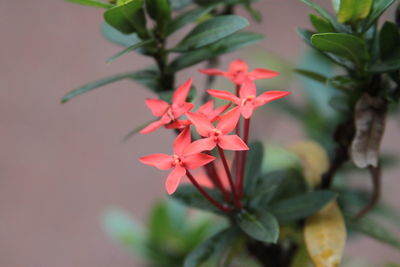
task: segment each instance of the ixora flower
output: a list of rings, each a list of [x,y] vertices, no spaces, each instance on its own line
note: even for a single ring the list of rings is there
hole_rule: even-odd
[[[198,113],[194,113],[188,112],[187,115],[192,122],[195,126],[197,131],[201,136],[206,138],[198,140],[192,143],[189,148],[193,151],[198,151],[211,150],[217,146],[225,150],[233,150],[237,151],[244,150],[248,150],[248,147],[238,135],[228,135],[236,126],[240,117],[240,111],[239,107],[236,107],[220,117],[216,127],[214,126],[208,117],[202,114]]]
[[[142,163],[156,167],[162,170],[167,170],[173,168],[171,172],[168,176],[165,184],[166,190],[168,194],[173,194],[176,190],[182,178],[187,174],[187,170],[196,169],[209,163],[213,161],[215,157],[202,153],[197,152],[190,149],[191,139],[190,127],[187,127],[178,135],[173,144],[174,155],[160,154],[155,154],[143,157],[139,159]]]
[[[228,73],[217,69],[205,69],[199,70],[201,73],[209,75],[218,75],[223,76],[231,80],[237,85],[241,85],[245,80],[250,79],[248,80],[266,79],[275,77],[279,75],[279,73],[271,70],[261,68],[257,68],[250,72],[248,70],[248,65],[242,60],[235,60],[230,64]]]
[[[192,83],[192,79],[190,78],[175,91],[172,98],[172,105],[162,100],[158,99],[147,99],[145,102],[148,107],[152,112],[154,116],[161,118],[156,121],[151,123],[140,131],[140,133],[145,134],[152,132],[164,125],[170,124],[174,122],[181,116],[192,109],[194,105],[185,101],[189,93]]]
[[[219,90],[208,90],[207,92],[214,97],[230,101],[234,103],[239,106],[241,114],[245,119],[249,119],[252,115],[255,109],[271,101],[279,99],[284,97],[290,94],[290,92],[284,91],[269,91],[265,92],[258,96],[256,96],[256,87],[253,81],[249,80],[246,80],[241,87],[239,93],[239,97],[227,91]]]

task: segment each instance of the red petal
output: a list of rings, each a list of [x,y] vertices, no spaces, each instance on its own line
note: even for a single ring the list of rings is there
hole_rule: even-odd
[[[210,121],[209,118],[202,114],[193,113],[188,111],[187,116],[192,122],[195,126],[198,133],[202,136],[207,137],[209,134],[214,128],[214,127]]]
[[[227,134],[229,133],[236,127],[240,117],[240,108],[238,107],[236,107],[234,108],[222,116],[221,115],[216,128],[220,130],[223,134]]]
[[[249,71],[248,70],[248,65],[242,60],[239,59],[234,61],[230,64],[229,71],[230,73],[245,72]]]
[[[166,190],[169,195],[173,194],[176,190],[177,189],[182,178],[186,173],[186,169],[179,165],[177,165],[169,175],[165,183]]]
[[[197,140],[192,143],[184,150],[184,154],[187,155],[188,155],[201,152],[204,151],[209,151],[215,148],[216,144],[216,142],[214,138],[210,137],[206,138],[205,138]]]
[[[161,117],[167,110],[169,106],[170,105],[166,102],[162,100],[156,99],[147,99],[146,98],[145,103],[147,106],[152,112],[154,116]]]
[[[290,94],[290,92],[282,91],[269,91],[265,92],[256,98],[256,105],[259,106],[263,105],[271,101],[279,99],[284,97]]]
[[[194,107],[194,104],[186,102],[180,105],[175,105],[175,103],[172,107],[172,112],[175,119],[176,119],[183,115],[189,111]]]
[[[202,69],[198,71],[200,72],[207,75],[223,75],[223,76],[227,74],[226,72],[216,69]]]
[[[163,154],[154,154],[148,156],[142,157],[138,160],[141,160],[139,161],[145,164],[150,165],[162,170],[167,170],[173,167],[172,165],[173,161],[173,157],[169,155]]]
[[[162,119],[156,121],[151,123],[140,131],[141,134],[147,134],[154,131],[160,127],[166,124]]]
[[[210,100],[198,108],[197,113],[198,113],[208,116],[212,111],[213,113],[214,102],[213,100]]]
[[[215,157],[205,154],[201,153],[197,153],[187,157],[183,160],[184,166],[188,169],[195,169],[205,165],[209,163],[214,160],[215,160]]]
[[[180,156],[182,155],[184,150],[191,142],[191,136],[190,127],[186,127],[177,137],[174,142],[173,149],[174,147],[174,154]]]
[[[253,115],[255,108],[255,106],[250,102],[247,103],[241,107],[241,112],[242,116],[246,119],[248,119]]]
[[[207,90],[208,93],[213,96],[217,98],[227,100],[232,102],[238,105],[240,104],[240,99],[231,93],[226,91],[220,90]]]
[[[255,69],[249,73],[248,74],[249,78],[253,80],[262,79],[267,79],[275,77],[279,75],[279,73],[271,70],[259,68],[257,68]]]
[[[240,137],[236,135],[223,135],[225,136],[220,136],[218,146],[224,149],[225,150],[233,150],[235,151],[246,150],[250,149],[248,147]]]
[[[243,99],[249,96],[256,96],[256,87],[253,81],[249,80],[251,79],[246,79],[243,83],[242,88],[241,86],[239,94],[242,99]]]
[[[215,109],[211,114],[209,117],[211,120],[211,122],[213,122],[218,119],[220,114],[226,111],[231,105],[231,103],[224,105]]]
[[[173,95],[172,99],[172,103],[178,105],[180,105],[184,103],[185,102],[190,90],[192,83],[192,78],[189,78],[187,81],[178,88],[176,90]]]

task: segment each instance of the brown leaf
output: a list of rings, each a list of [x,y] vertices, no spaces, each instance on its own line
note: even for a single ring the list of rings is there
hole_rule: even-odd
[[[371,97],[369,94],[365,93],[358,101],[355,108],[355,123],[356,133],[351,145],[351,154],[354,164],[361,169],[370,166],[377,167],[378,165],[380,144],[384,133],[387,104],[383,99],[376,97]]]

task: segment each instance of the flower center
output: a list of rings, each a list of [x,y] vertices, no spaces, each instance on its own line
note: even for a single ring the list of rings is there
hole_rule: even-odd
[[[171,119],[173,122],[175,119],[175,118],[173,114],[172,109],[170,106],[167,111],[167,114]]]
[[[244,105],[248,102],[252,102],[255,98],[255,96],[254,95],[250,95],[246,97],[247,98],[242,99],[242,105]]]
[[[173,157],[173,161],[172,164],[174,166],[178,165],[182,165],[182,161],[180,157],[174,154],[172,157]]]
[[[219,129],[215,128],[212,130],[210,137],[211,136],[212,138],[213,136],[216,141],[217,141],[219,136],[223,134],[222,133]]]

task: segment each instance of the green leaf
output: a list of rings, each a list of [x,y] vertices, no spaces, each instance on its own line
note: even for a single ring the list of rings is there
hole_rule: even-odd
[[[184,53],[176,58],[172,61],[169,67],[171,72],[176,72],[185,68],[192,66],[201,62],[207,60],[211,59],[223,54],[229,53],[241,48],[252,45],[264,39],[263,35],[254,33],[246,32],[238,32],[213,44],[208,46],[188,53]]]
[[[311,79],[315,81],[317,81],[321,83],[326,83],[328,79],[327,77],[323,75],[309,70],[301,69],[295,69],[294,71],[299,74],[301,74],[301,75]]]
[[[257,142],[251,143],[249,146],[249,150],[247,156],[245,174],[245,179],[247,180],[256,179],[257,176],[261,174],[261,171],[264,154],[264,148],[262,143],[258,141]]]
[[[307,189],[307,186],[304,178],[298,170],[294,169],[289,169],[273,172],[268,175],[275,175],[282,176],[282,180],[279,184],[279,186],[274,192],[272,198],[267,201],[271,203],[276,203],[286,199],[294,197],[301,194],[305,193]]]
[[[372,65],[368,68],[368,71],[372,73],[380,73],[391,72],[400,70],[400,56],[398,56],[398,57],[387,60],[380,63],[376,63]]]
[[[102,2],[93,0],[67,0],[65,1],[69,2],[82,5],[95,7],[106,8],[111,8],[114,6],[111,4]]]
[[[300,219],[303,219],[313,214],[318,211],[331,201],[336,198],[337,195],[334,192],[321,190],[322,191],[318,191],[310,192],[281,201],[275,204],[268,208],[269,212],[271,212],[277,219],[281,223],[288,223],[293,222]]]
[[[132,51],[144,46],[154,43],[156,41],[153,39],[149,39],[151,40],[140,41],[131,45],[125,49],[121,51],[109,58],[109,59],[105,62],[110,63],[114,61],[118,58]]]
[[[204,210],[219,213],[221,211],[214,206],[192,185],[181,185],[178,189],[171,197],[176,200],[188,206]],[[212,189],[206,189],[207,192],[215,199],[221,203],[224,201],[221,197],[220,192]]]
[[[61,103],[65,103],[77,96],[93,90],[95,89],[114,82],[119,81],[124,79],[133,78],[136,76],[135,72],[130,72],[126,73],[118,74],[101,79],[100,80],[88,83],[68,93],[62,98]]]
[[[101,31],[104,37],[108,40],[116,44],[126,47],[136,43],[141,42],[141,40],[137,35],[136,33],[128,34],[124,34],[109,25],[105,22],[104,22],[101,27]]]
[[[331,32],[335,32],[335,30],[331,23],[327,20],[321,17],[314,14],[310,14],[309,16],[310,20],[314,27],[317,31],[319,33]]]
[[[349,216],[346,216],[346,225],[351,229],[357,232],[360,232],[370,237],[387,244],[400,249],[400,239],[395,235],[387,230],[382,226],[378,223],[369,218],[365,217],[358,219],[353,219]]]
[[[350,60],[360,67],[369,59],[369,56],[366,44],[363,40],[353,35],[340,33],[321,33],[319,34],[315,34],[311,37],[311,41],[314,46],[319,49],[326,52],[332,53],[336,55]]]
[[[179,10],[184,8],[190,5],[194,1],[190,0],[169,0],[171,4],[172,9],[175,10]]]
[[[194,21],[203,16],[212,10],[212,6],[207,6],[209,7],[200,7],[192,9],[181,14],[169,22],[166,31],[166,36],[170,35],[178,30]]]
[[[324,18],[330,22],[334,27],[337,31],[341,32],[342,31],[346,31],[343,29],[345,29],[342,25],[338,23],[335,17],[325,9],[316,3],[311,0],[299,0],[315,10],[316,11]]]
[[[337,13],[339,11],[340,5],[340,1],[342,0],[332,0],[332,6],[335,12]]]
[[[238,239],[239,231],[235,228],[229,228],[217,233],[194,249],[186,258],[184,262],[184,267],[200,267],[203,263],[212,258],[220,258],[220,255],[224,253],[229,247],[231,247],[235,240]]]
[[[146,8],[149,15],[154,21],[156,21],[159,28],[165,27],[166,23],[170,20],[171,14],[171,8],[170,4],[168,0],[146,0]]]
[[[162,90],[163,89],[159,87],[163,84],[161,83],[160,78],[158,70],[157,70],[150,68],[135,72],[130,78],[141,84],[148,89],[155,92],[161,92]]]
[[[252,19],[259,23],[262,22],[262,13],[258,10],[254,8],[249,4],[246,4],[245,7],[246,11],[248,12]]]
[[[374,1],[371,12],[370,13],[366,19],[364,24],[363,26],[363,30],[364,32],[368,30],[379,18],[385,11],[386,9],[392,5],[395,1],[396,0],[374,0]]]
[[[279,235],[279,225],[275,217],[271,214],[267,212],[263,212],[259,214],[254,214],[244,210],[236,215],[236,220],[240,228],[248,235],[256,240],[268,243],[276,243],[278,239]]]
[[[122,142],[126,142],[127,141],[132,137],[138,133],[138,132],[151,123],[156,121],[157,120],[159,119],[157,118],[142,124],[142,125],[139,126],[130,131],[130,132],[123,137]]]
[[[143,10],[144,0],[134,0],[122,5],[114,7],[108,10],[104,14],[104,18],[107,23],[116,29],[125,34],[136,32],[142,38],[147,37],[146,22]]]
[[[395,23],[388,21],[386,21],[383,26],[381,30],[379,35],[380,51],[380,55],[382,60],[389,59],[389,57],[399,50],[400,39],[400,35],[398,27]]]
[[[185,36],[183,40],[172,50],[175,51],[182,52],[200,48],[218,41],[244,28],[249,25],[248,21],[244,18],[236,15],[226,15],[220,16],[210,19],[202,23],[197,26]]]
[[[339,23],[353,23],[358,21],[367,17],[370,12],[373,2],[373,0],[361,0],[363,1],[355,0],[341,0],[340,3],[340,7],[337,15]]]

